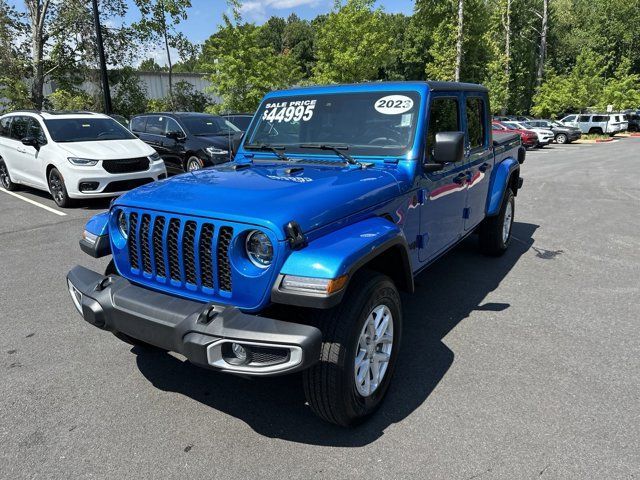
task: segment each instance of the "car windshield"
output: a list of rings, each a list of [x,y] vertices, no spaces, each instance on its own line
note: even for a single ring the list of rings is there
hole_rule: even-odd
[[[53,141],[62,143],[71,142],[102,141],[109,140],[127,140],[136,138],[131,132],[116,121],[110,118],[79,118],[49,119],[45,120],[45,124]]]
[[[512,122],[504,122],[505,125],[510,128],[515,129],[523,129],[523,128],[519,123],[510,121]]]
[[[182,122],[186,128],[192,135],[199,136],[210,136],[234,134],[241,131],[237,127],[228,121],[220,117],[214,116],[199,116],[188,116],[181,118]]]
[[[381,156],[400,156],[405,154],[411,149],[414,140],[419,110],[420,96],[418,92],[409,91],[393,92],[378,92],[369,92],[329,94],[289,95],[268,98],[260,107],[256,115],[258,120],[254,125],[247,138],[246,148],[268,145],[284,147],[287,153],[301,153],[310,154],[309,146],[338,146],[352,155]]]

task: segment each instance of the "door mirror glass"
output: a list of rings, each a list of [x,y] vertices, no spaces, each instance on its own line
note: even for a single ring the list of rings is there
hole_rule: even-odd
[[[433,152],[433,161],[438,164],[455,163],[462,161],[464,157],[464,132],[437,132],[435,138],[435,142]]]
[[[23,137],[21,141],[23,145],[33,147],[37,149],[41,146],[40,145],[37,139],[37,138],[29,136],[30,137]]]

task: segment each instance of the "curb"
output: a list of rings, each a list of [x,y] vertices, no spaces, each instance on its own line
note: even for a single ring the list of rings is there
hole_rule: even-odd
[[[611,138],[607,139],[597,139],[596,138],[595,143],[606,143],[611,142],[615,139],[614,138]]]

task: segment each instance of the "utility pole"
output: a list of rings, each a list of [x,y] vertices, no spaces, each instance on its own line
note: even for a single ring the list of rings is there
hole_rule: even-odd
[[[454,79],[456,82],[460,82],[461,67],[463,52],[464,19],[464,0],[458,0],[458,20],[457,27],[456,50],[456,57]]]
[[[100,65],[101,78],[103,94],[104,112],[106,114],[110,114],[112,110],[111,98],[107,73],[107,69],[104,51],[103,41],[100,23],[97,0],[92,0],[93,12],[96,35],[96,39]]]

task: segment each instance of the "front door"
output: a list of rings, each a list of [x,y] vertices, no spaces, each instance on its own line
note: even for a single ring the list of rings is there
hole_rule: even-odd
[[[467,167],[470,176],[467,186],[467,203],[464,212],[464,231],[474,227],[482,221],[485,215],[487,195],[488,195],[489,181],[494,162],[493,147],[491,141],[491,136],[486,126],[488,122],[488,115],[486,97],[476,94],[465,94],[465,112],[466,150]]]
[[[419,258],[421,262],[429,261],[454,243],[462,236],[463,228],[463,211],[466,205],[467,181],[466,166],[464,158],[462,162],[445,164],[442,170],[435,172],[423,172],[421,180],[423,203],[420,216],[421,220],[421,235],[422,239],[419,252]],[[427,151],[425,155],[428,163],[432,161],[435,138],[437,132],[463,131],[461,102],[464,98],[460,95],[453,95],[443,92],[443,94],[432,94],[429,112],[426,143]]]

